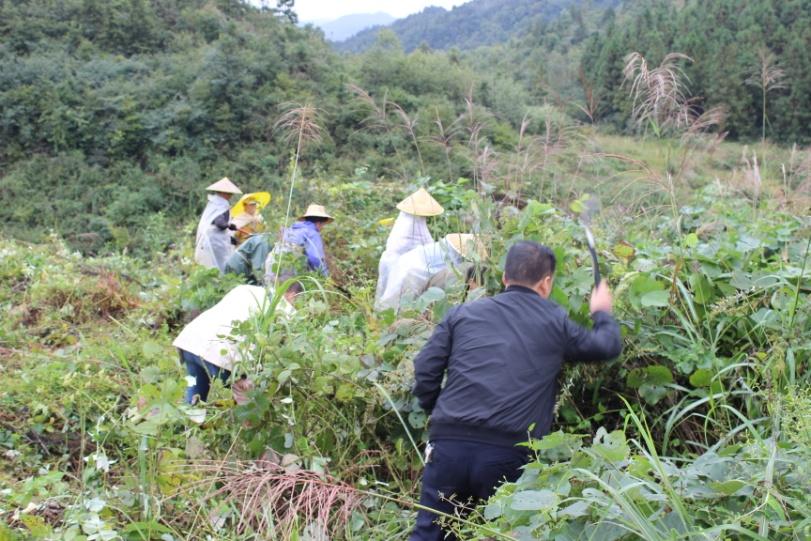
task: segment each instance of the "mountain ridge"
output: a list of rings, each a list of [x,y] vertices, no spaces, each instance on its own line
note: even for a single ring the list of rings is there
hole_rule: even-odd
[[[391,23],[397,20],[395,17],[382,11],[371,13],[358,13],[346,15],[333,20],[321,21],[311,21],[307,23],[322,29],[326,39],[332,42],[340,42],[350,38],[360,32],[373,27],[382,27]]]
[[[450,9],[434,6],[427,7],[418,13],[394,21],[385,27],[380,25],[363,30],[344,41],[332,44],[340,52],[355,53],[364,51],[374,44],[380,31],[388,28],[396,34],[404,50],[408,52],[426,44],[430,49],[468,49],[505,42],[529,29],[533,22],[552,20],[570,8],[585,5],[597,7],[617,4],[620,0],[551,0],[544,2],[533,0],[473,0]]]

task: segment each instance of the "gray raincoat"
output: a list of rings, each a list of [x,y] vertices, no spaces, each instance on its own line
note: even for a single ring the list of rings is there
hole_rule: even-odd
[[[223,229],[214,224],[214,220],[219,216],[230,210],[229,201],[216,194],[209,194],[208,203],[204,210],[197,228],[195,254],[195,261],[201,265],[210,268],[218,268],[220,272],[224,272],[226,262],[234,251],[234,247],[231,243],[231,233],[227,228]]]

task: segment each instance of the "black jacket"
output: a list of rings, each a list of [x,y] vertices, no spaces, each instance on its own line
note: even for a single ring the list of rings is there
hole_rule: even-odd
[[[530,426],[534,424],[531,436],[538,438],[548,433],[551,427],[558,386],[557,379],[564,361],[599,361],[618,357],[622,348],[619,326],[610,314],[599,311],[593,314],[593,330],[587,330],[570,320],[562,308],[525,287],[511,286],[501,294],[452,308],[414,360],[416,381],[413,391],[423,409],[431,413],[430,439],[462,439],[509,445],[528,440]],[[447,380],[442,388],[442,379],[447,370]]]

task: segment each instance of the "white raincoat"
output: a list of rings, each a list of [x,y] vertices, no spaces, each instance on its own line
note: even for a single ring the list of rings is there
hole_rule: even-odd
[[[195,254],[195,261],[201,265],[210,268],[217,268],[223,273],[227,259],[235,252],[230,240],[230,230],[221,230],[212,223],[216,217],[230,210],[229,201],[216,194],[208,194],[208,201],[198,225],[196,237]]]
[[[381,256],[379,264],[379,274],[376,291],[375,301],[378,306],[387,286],[388,280],[394,266],[402,255],[417,247],[429,244],[434,242],[428,229],[425,217],[412,215],[401,211],[395,221],[391,232],[387,240],[386,248]]]
[[[240,285],[228,292],[219,303],[205,311],[189,323],[171,344],[176,347],[196,355],[216,366],[232,371],[235,363],[241,359],[239,349],[240,337],[230,336],[234,327],[270,306],[270,299],[264,286]],[[277,305],[277,310],[289,315],[296,311],[283,297]]]
[[[390,308],[397,309],[403,301],[409,301],[415,299],[425,291],[432,276],[451,265],[455,267],[461,263],[462,259],[459,254],[442,239],[442,240],[414,248],[398,258],[391,268],[385,289],[377,305],[377,309],[384,310]]]

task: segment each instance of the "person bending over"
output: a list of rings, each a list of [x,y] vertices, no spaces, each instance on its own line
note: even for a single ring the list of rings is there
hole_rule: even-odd
[[[187,388],[185,397],[186,403],[193,404],[200,400],[205,402],[208,397],[212,378],[218,378],[225,384],[229,379],[235,363],[240,360],[239,337],[232,336],[233,328],[254,315],[262,312],[269,307],[272,299],[269,291],[263,287],[248,285],[240,285],[235,287],[224,296],[221,301],[198,316],[185,327],[173,342],[188,373],[195,380]],[[287,290],[275,309],[289,315],[295,312],[292,302],[295,296],[303,290],[299,282],[294,282]]]

